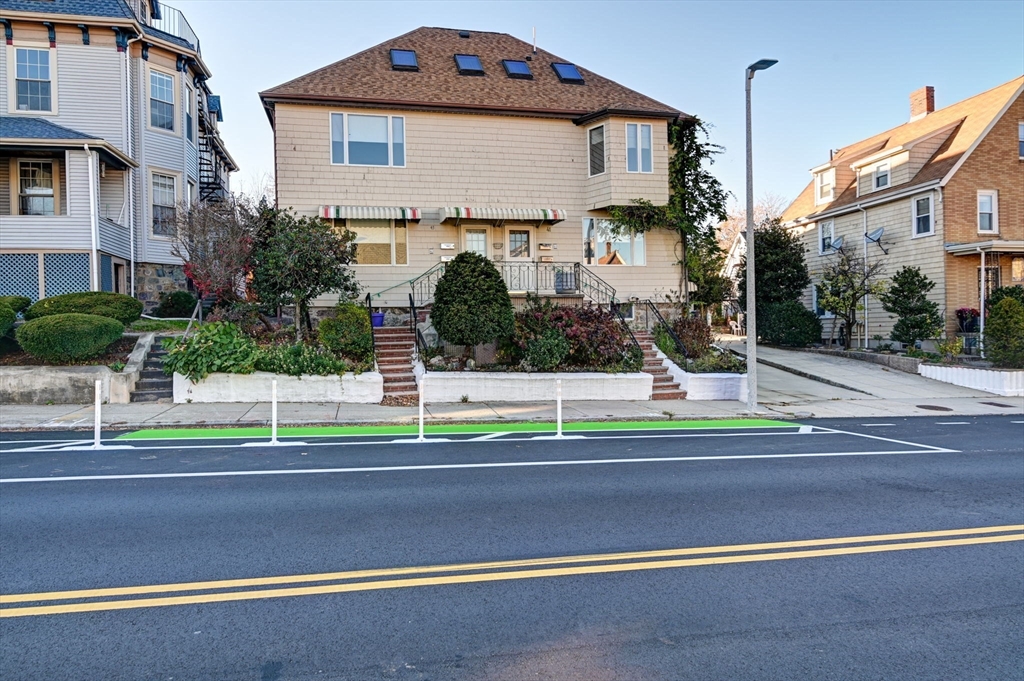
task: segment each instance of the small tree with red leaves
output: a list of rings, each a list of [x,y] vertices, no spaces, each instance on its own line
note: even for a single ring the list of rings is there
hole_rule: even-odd
[[[177,210],[175,225],[175,238],[170,252],[183,260],[185,273],[193,282],[202,297],[214,295],[221,300],[231,301],[238,300],[244,288],[253,242],[252,228],[237,200],[233,197],[221,202],[200,202],[180,205]]]

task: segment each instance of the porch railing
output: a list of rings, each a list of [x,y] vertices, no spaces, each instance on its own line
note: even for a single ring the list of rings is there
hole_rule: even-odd
[[[675,346],[676,351],[682,356],[686,356],[685,346],[672,327],[665,319],[652,300],[634,301],[634,324],[654,334],[656,330],[660,329],[665,332]]]

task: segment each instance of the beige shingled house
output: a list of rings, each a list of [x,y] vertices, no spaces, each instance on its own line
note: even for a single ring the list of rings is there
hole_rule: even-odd
[[[782,216],[783,223],[803,235],[812,282],[803,302],[822,316],[827,334],[832,316],[816,304],[813,284],[820,283],[822,268],[842,248],[873,261],[884,259],[887,277],[903,266],[918,266],[936,285],[930,295],[943,312],[949,335],[958,332],[956,309],[964,307],[984,310],[984,299],[1000,286],[1024,286],[1024,103],[1024,76],[937,111],[933,87],[925,87],[911,94],[910,122],[832,152],[828,161],[811,169],[812,180]],[[895,320],[882,309],[880,301],[870,296],[854,335],[860,345],[878,335],[887,338]]]
[[[461,251],[474,251],[491,259],[502,272],[511,292],[567,295],[598,303],[662,297],[678,286],[677,239],[668,232],[616,237],[607,226],[607,208],[641,198],[663,205],[668,200],[668,123],[686,114],[509,35],[438,28],[420,28],[261,93],[275,136],[277,205],[326,219],[357,234],[355,271],[364,290],[372,294],[374,307],[408,307],[412,294],[418,306],[429,302],[442,265]]]

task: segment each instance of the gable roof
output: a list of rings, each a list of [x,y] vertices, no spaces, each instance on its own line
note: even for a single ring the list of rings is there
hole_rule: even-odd
[[[440,28],[421,27],[332,64],[260,93],[269,113],[275,102],[311,102],[443,110],[519,113],[534,115],[575,118],[602,111],[675,119],[684,113],[578,66],[585,81],[583,85],[560,82],[551,64],[570,62],[539,48],[534,55],[531,45],[508,34]],[[415,50],[419,66],[418,71],[392,70],[390,58],[390,49]],[[454,54],[474,54],[479,56],[485,72],[483,76],[459,75]],[[533,79],[508,78],[501,62],[505,59],[528,60]]]
[[[848,165],[871,155],[904,146],[953,126],[949,136],[909,182],[899,184],[866,196],[857,197],[856,178],[844,187],[835,187],[835,198],[831,203],[815,206],[813,179],[783,214],[781,222],[786,223],[841,209],[869,199],[873,202],[918,186],[943,180],[970,151],[1008,104],[1024,87],[1024,75],[1004,84],[874,136],[838,150],[833,156],[831,162],[820,167]]]
[[[4,9],[8,11],[33,12],[80,16],[114,17],[119,18],[136,19],[128,5],[122,0],[51,0],[44,2],[37,0],[4,0]]]

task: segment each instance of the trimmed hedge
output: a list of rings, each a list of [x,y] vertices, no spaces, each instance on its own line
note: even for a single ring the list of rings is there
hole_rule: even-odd
[[[9,306],[0,300],[0,337],[4,336],[13,328],[16,318],[16,312]]]
[[[758,333],[765,343],[784,346],[805,347],[813,343],[821,343],[822,329],[820,320],[815,313],[796,301],[785,301],[766,305],[758,311]]]
[[[1014,298],[1007,295],[993,307],[986,324],[985,330],[984,347],[986,355],[996,367],[1015,369],[1024,369],[1024,305]]]
[[[190,318],[194,311],[197,303],[197,298],[187,291],[178,291],[161,294],[159,304],[153,311],[152,316],[163,318]]]
[[[351,302],[343,302],[338,304],[335,317],[326,318],[319,323],[318,332],[320,343],[331,352],[348,358],[358,363],[372,362],[373,341],[371,321],[366,308]]]
[[[471,346],[511,337],[515,328],[515,314],[507,288],[501,274],[489,259],[469,251],[459,254],[448,264],[435,289],[431,318],[435,329],[441,338],[454,345]]]
[[[124,330],[123,324],[113,318],[88,314],[69,313],[65,314],[53,314],[33,319],[21,325],[16,332],[17,341],[25,351],[37,358],[55,362],[64,362],[84,359],[101,354],[110,344],[122,337]]]
[[[23,311],[32,304],[32,300],[26,296],[11,295],[7,296],[0,296],[0,305],[6,305],[12,309],[16,314]]]
[[[26,309],[24,315],[27,320],[37,319],[49,315],[74,313],[99,316],[115,319],[124,325],[128,325],[140,318],[143,308],[143,303],[127,295],[107,292],[80,292],[60,295],[42,299]]]

